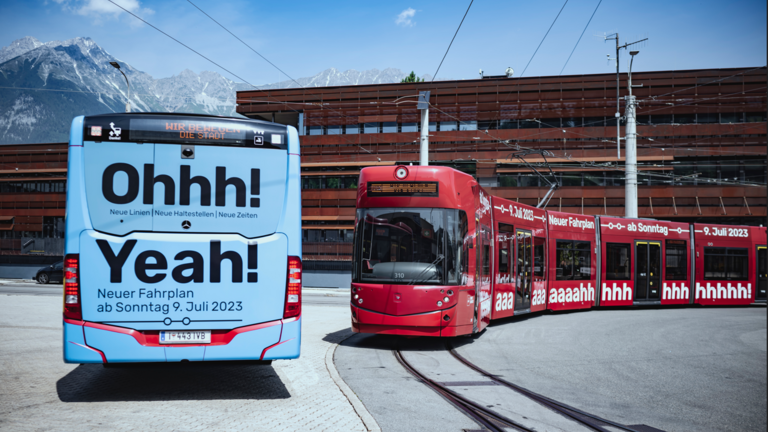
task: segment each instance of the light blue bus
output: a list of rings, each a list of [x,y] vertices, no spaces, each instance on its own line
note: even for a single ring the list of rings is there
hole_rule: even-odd
[[[164,362],[242,360],[261,362],[299,357],[301,334],[301,223],[299,138],[294,127],[261,121],[187,114],[128,113],[76,117],[72,123],[69,146],[66,216],[63,353],[65,363]]]

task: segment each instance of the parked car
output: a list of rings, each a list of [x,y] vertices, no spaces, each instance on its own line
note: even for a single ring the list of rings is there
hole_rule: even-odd
[[[36,281],[41,284],[46,284],[50,282],[55,281],[61,282],[63,279],[63,260],[50,265],[40,268],[37,272],[35,278]]]

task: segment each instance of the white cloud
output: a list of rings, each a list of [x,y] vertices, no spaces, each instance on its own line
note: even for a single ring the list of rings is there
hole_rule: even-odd
[[[103,22],[104,18],[111,19],[115,19],[121,16],[125,10],[106,0],[52,0],[59,4],[66,10],[87,17],[93,18],[98,22]],[[142,8],[141,3],[137,0],[114,0],[116,4],[120,5],[124,9],[142,17],[154,14],[154,10],[147,8]],[[140,26],[142,23],[129,15],[128,20],[130,27]]]
[[[400,13],[397,17],[395,21],[396,25],[404,27],[412,27],[415,23],[411,20],[415,15],[416,11],[412,8],[407,8]]]

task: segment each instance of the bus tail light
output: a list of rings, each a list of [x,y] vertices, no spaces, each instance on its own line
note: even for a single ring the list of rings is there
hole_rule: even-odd
[[[63,269],[64,283],[64,317],[68,319],[78,320],[82,320],[79,278],[79,254],[70,254],[65,257]]]
[[[288,258],[288,268],[286,294],[284,313],[284,318],[289,318],[299,316],[301,312],[301,300],[302,278],[302,265],[300,257],[290,256]]]

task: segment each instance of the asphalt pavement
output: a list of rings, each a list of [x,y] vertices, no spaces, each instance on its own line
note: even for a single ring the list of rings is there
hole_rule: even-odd
[[[731,431],[766,430],[766,365],[766,307],[712,308],[685,307],[669,309],[628,309],[536,314],[497,321],[476,337],[450,339],[460,354],[487,371],[535,392],[585,411],[625,425],[646,425],[663,431]],[[398,347],[424,371],[438,376],[449,371],[444,381],[477,381],[470,372],[463,376],[446,362],[445,342],[427,338],[403,338],[388,336],[356,335],[343,342],[336,352],[335,363],[341,376],[360,398],[383,430],[448,430],[477,429],[458,417],[455,410],[432,391],[419,391],[414,380],[395,361],[391,351]],[[509,406],[510,400],[493,400],[487,395],[498,388],[475,384],[467,389],[486,405]]]

